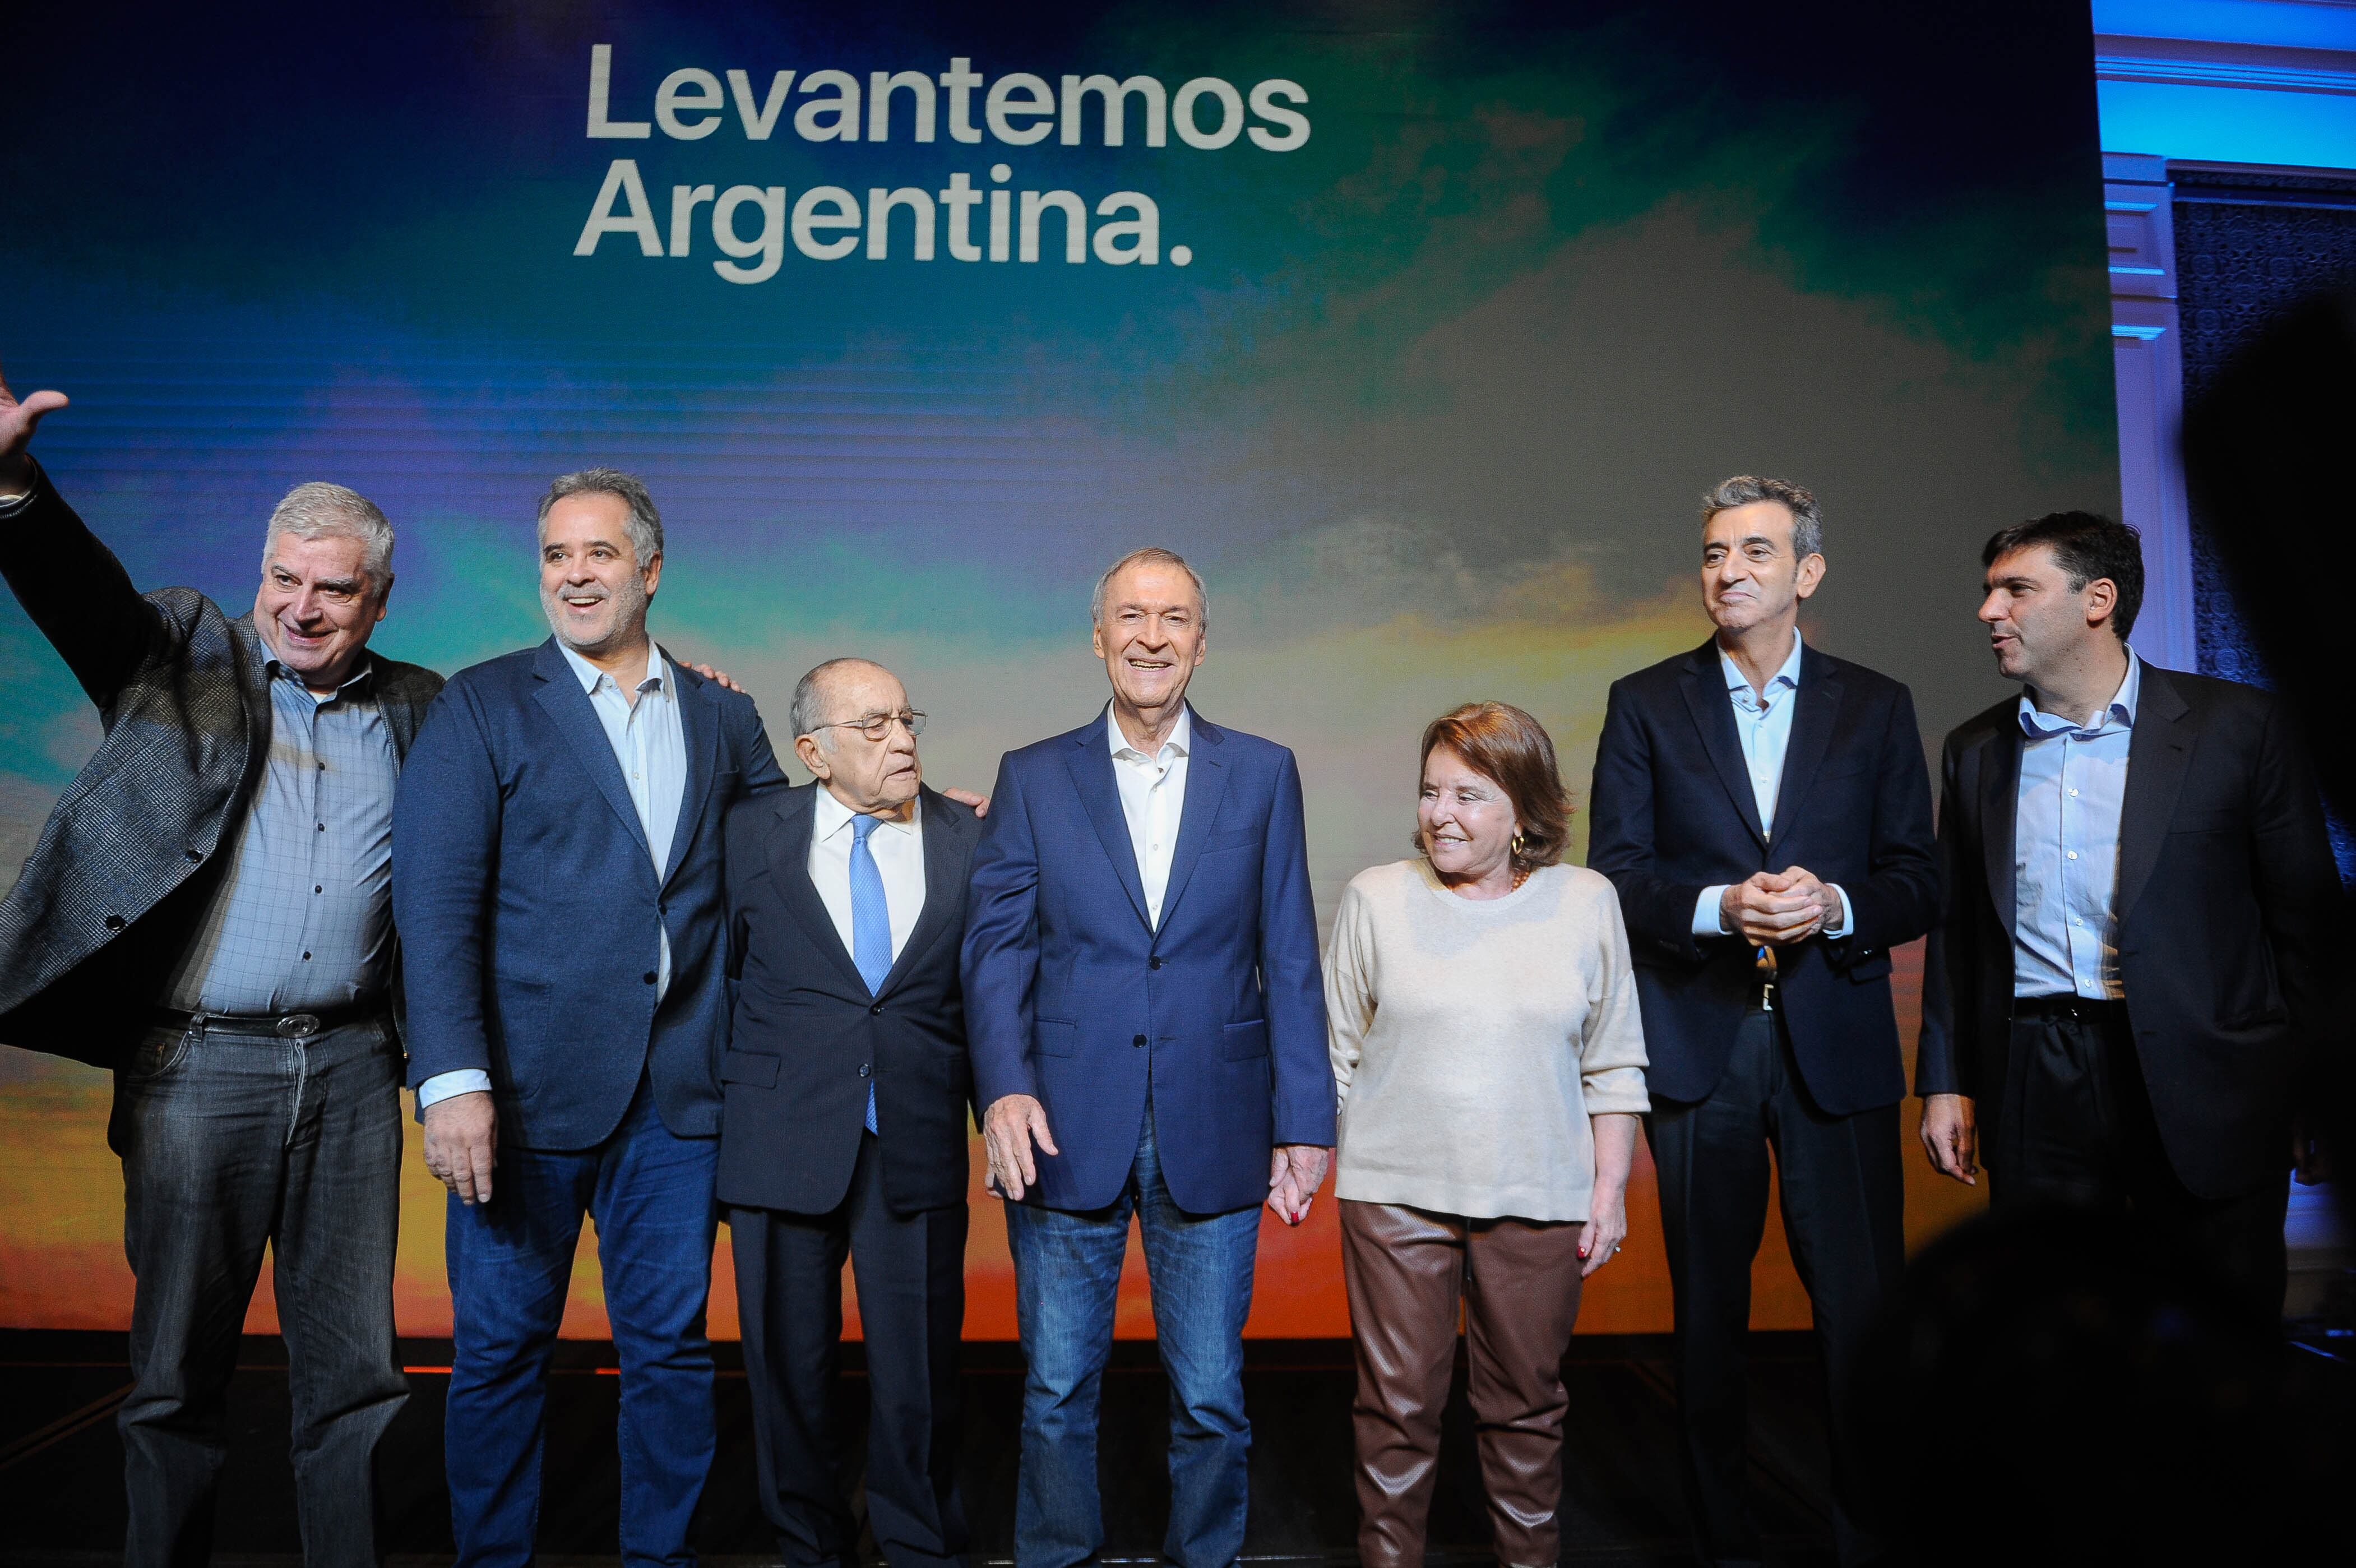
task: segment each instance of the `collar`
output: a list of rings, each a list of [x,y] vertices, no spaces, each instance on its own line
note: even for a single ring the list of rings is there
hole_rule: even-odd
[[[573,671],[585,694],[594,694],[601,681],[609,679],[606,673],[558,639],[556,642],[557,650]],[[666,690],[664,663],[660,649],[649,639],[646,674],[638,683],[637,689],[642,694],[651,686],[659,690]]]
[[[2032,741],[2067,734],[2083,739],[2115,728],[2133,729],[2140,693],[2140,659],[2129,645],[2127,671],[2097,724],[2080,727],[2064,715],[2046,713],[2037,708],[2026,688],[2019,699],[2018,712],[2024,736]]]
[[[858,815],[843,803],[821,782],[813,783],[814,797],[813,842],[822,842],[846,831]],[[921,823],[922,800],[921,793],[913,803],[913,809],[906,822],[878,818],[881,829],[891,830],[913,836],[917,833]]]
[[[376,655],[365,649],[353,673],[329,696],[322,697],[312,692],[297,674],[276,657],[256,626],[254,629],[254,667],[265,683],[282,678],[293,681],[320,703],[360,695],[375,671]]]
[[[1801,667],[1804,641],[1795,627],[1794,646],[1787,659],[1766,684],[1771,691],[1779,685],[1787,690],[1796,690]],[[1730,693],[1738,695],[1751,692],[1751,682],[1729,654],[1719,648],[1719,652],[1722,671]]]
[[[1105,714],[1108,749],[1115,759],[1159,760],[1159,756],[1151,758],[1129,743],[1119,724],[1112,703],[1108,702]],[[1164,743],[1162,751],[1183,759],[1191,754],[1192,736],[1191,704],[1182,704],[1181,715]]]

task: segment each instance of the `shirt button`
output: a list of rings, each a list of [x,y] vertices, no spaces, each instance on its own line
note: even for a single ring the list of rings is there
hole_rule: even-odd
[[[2075,861],[2079,857],[2076,851],[2066,852],[2066,857],[2070,860]]]
[[[324,893],[324,888],[323,885],[315,885],[315,895]]]
[[[319,832],[324,832],[325,825],[322,822],[316,824],[316,830]]]
[[[307,961],[311,960],[312,954],[308,951],[305,951],[302,956],[304,961]]]

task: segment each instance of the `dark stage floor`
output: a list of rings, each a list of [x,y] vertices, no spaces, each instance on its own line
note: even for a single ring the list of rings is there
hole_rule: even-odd
[[[128,1385],[122,1335],[5,1331],[0,1344],[0,1568],[97,1567],[118,1553],[124,1518],[114,1412]],[[1576,1340],[1567,1372],[1571,1394],[1563,1517],[1565,1561],[1638,1564],[1684,1563],[1665,1339],[1589,1336]],[[1248,1347],[1248,1396],[1255,1430],[1248,1559],[1354,1562],[1349,1346],[1338,1341],[1253,1341]],[[1751,1390],[1754,1498],[1778,1560],[1795,1565],[1830,1561],[1816,1361],[1808,1335],[1756,1335]],[[552,1393],[541,1548],[544,1557],[613,1561],[616,1542],[616,1385],[610,1345],[566,1344]],[[252,1338],[231,1391],[232,1434],[216,1541],[220,1557],[294,1562],[297,1545],[286,1444],[287,1393],[280,1341]],[[1167,1511],[1165,1386],[1150,1343],[1122,1343],[1107,1384],[1101,1455],[1110,1555],[1150,1560],[1157,1551]],[[414,1391],[382,1450],[389,1551],[422,1566],[452,1551],[441,1454],[446,1342],[408,1343]],[[969,1346],[964,1454],[969,1509],[980,1554],[1003,1562],[1012,1538],[1021,1372],[1013,1346]],[[697,1545],[713,1559],[776,1560],[753,1495],[750,1417],[734,1345],[721,1347],[720,1449],[698,1522]],[[1487,1560],[1487,1530],[1460,1372],[1430,1530],[1434,1556],[1472,1563]]]

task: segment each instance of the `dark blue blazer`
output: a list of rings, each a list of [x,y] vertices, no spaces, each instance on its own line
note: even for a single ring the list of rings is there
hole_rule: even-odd
[[[575,1150],[601,1143],[619,1122],[645,1075],[665,1126],[681,1137],[716,1134],[722,1108],[718,1068],[728,1037],[722,835],[726,811],[738,798],[786,786],[753,700],[701,677],[674,660],[689,769],[668,866],[659,876],[614,752],[589,699],[552,640],[461,671],[437,698],[410,753],[394,813],[392,900],[404,944],[411,1084],[461,1068],[488,1070],[505,1142],[527,1147]],[[655,1001],[660,929],[669,936],[672,978],[659,1011]]]
[[[973,866],[962,959],[968,1028],[979,1105],[1018,1092],[1041,1100],[1060,1154],[1040,1158],[1039,1181],[1024,1199],[1067,1211],[1098,1208],[1117,1199],[1139,1148],[1150,1083],[1156,1140],[1167,1187],[1181,1208],[1203,1214],[1243,1208],[1265,1200],[1273,1145],[1334,1144],[1335,1108],[1298,767],[1288,748],[1211,725],[1195,713],[1182,821],[1158,932],[1147,925],[1145,899],[1106,740],[1107,717],[1004,757]]]
[[[1647,1085],[1656,1097],[1690,1102],[1707,1098],[1723,1075],[1741,1017],[1758,993],[1753,950],[1739,937],[1695,938],[1694,907],[1705,887],[1800,865],[1847,893],[1853,918],[1851,935],[1837,941],[1820,937],[1779,951],[1779,1000],[1806,1090],[1821,1111],[1844,1115],[1896,1102],[1906,1093],[1890,992],[1891,948],[1927,933],[1938,914],[1939,890],[1927,767],[1908,688],[1884,675],[1804,646],[1772,843],[1762,829],[1715,641],[1614,682],[1598,746],[1590,800],[1589,864],[1617,887],[1631,942],[1648,1055]]]

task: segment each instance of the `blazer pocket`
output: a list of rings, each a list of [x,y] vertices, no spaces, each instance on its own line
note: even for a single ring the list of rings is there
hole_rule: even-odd
[[[780,1069],[780,1058],[774,1054],[730,1049],[724,1054],[720,1075],[723,1083],[739,1083],[761,1089],[775,1089]]]
[[[1884,978],[1893,972],[1893,961],[1886,950],[1850,967],[1847,973],[1853,983],[1862,983]]]
[[[2169,834],[2191,834],[2237,831],[2244,824],[2242,813],[2230,810],[2210,810],[2185,812],[2171,820],[2167,830]]]
[[[1226,851],[1260,848],[1261,837],[1257,832],[1247,829],[1212,834],[1206,841],[1202,853],[1206,854]]]
[[[1033,1048],[1038,1055],[1069,1057],[1076,1055],[1077,1047],[1076,1036],[1077,1026],[1075,1022],[1040,1018],[1034,1020]]]
[[[1228,1060],[1247,1060],[1267,1057],[1270,1053],[1267,1022],[1263,1019],[1230,1024],[1223,1031],[1223,1058]]]

